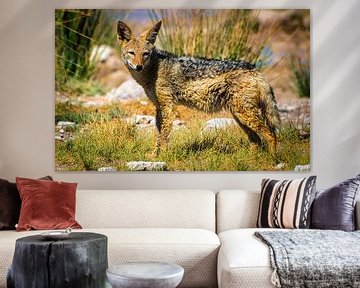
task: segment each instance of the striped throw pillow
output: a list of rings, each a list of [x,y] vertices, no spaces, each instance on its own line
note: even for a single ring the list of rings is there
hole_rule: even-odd
[[[287,180],[282,181],[267,179],[263,179],[261,187],[261,195],[257,223],[257,227],[268,228],[286,228],[290,229],[295,228],[308,228],[310,224],[310,207],[315,195],[316,187],[315,189],[316,176],[312,176],[301,179]]]

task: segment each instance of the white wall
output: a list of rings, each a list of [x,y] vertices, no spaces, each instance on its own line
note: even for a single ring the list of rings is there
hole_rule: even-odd
[[[356,86],[360,85],[360,0],[295,0],[283,1],[279,0],[207,1],[121,0],[114,1],[104,0],[91,1],[87,0],[60,1],[38,0],[17,0],[15,1],[1,1],[0,8],[0,177],[14,180],[15,176],[36,177],[48,174],[59,180],[78,182],[81,189],[164,188],[205,188],[216,190],[227,188],[240,188],[259,189],[262,177],[272,177],[280,179],[299,177],[310,174],[297,173],[227,172],[161,172],[76,173],[54,172],[54,75],[54,8],[174,8],[178,7],[201,8],[310,8],[312,16],[312,173],[318,175],[318,187],[325,187],[337,181],[360,173],[360,89]]]

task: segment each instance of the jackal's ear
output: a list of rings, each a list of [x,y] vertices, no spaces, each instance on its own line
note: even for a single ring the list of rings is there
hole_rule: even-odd
[[[124,40],[129,42],[132,37],[132,32],[130,28],[124,22],[120,21],[118,21],[117,28],[117,32],[119,40],[124,41]]]
[[[144,32],[141,36],[145,38],[145,40],[152,44],[154,44],[156,40],[156,38],[161,27],[162,23],[162,22],[160,19],[159,21],[155,23],[153,27],[149,30]]]

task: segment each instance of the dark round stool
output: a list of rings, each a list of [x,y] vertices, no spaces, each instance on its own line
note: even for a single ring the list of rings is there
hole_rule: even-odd
[[[7,282],[8,288],[75,288],[93,288],[104,287],[106,282],[106,270],[108,266],[107,253],[107,237],[101,234],[82,232],[72,232],[65,239],[53,240],[46,239],[41,235],[30,236],[17,239],[13,261],[7,277]]]

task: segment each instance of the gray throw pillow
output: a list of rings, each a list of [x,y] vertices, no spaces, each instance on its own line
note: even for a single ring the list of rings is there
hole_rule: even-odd
[[[360,184],[360,174],[354,178],[348,179],[334,186],[327,189],[317,191],[312,207],[311,222],[311,228],[318,229],[353,231],[355,228],[355,204]]]

